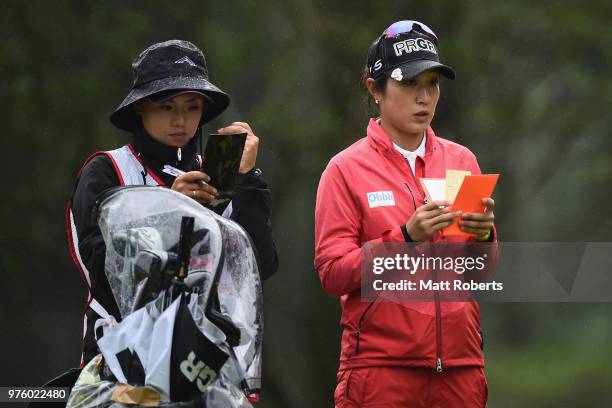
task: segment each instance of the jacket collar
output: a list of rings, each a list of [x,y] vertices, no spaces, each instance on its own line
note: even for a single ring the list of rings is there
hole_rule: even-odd
[[[377,118],[371,118],[368,124],[367,133],[368,140],[371,146],[378,151],[379,151],[386,155],[402,155],[393,147],[393,143],[390,137],[377,121]],[[429,156],[432,152],[438,148],[438,141],[432,128],[428,127],[426,131],[426,136],[425,157]]]
[[[133,136],[132,145],[136,153],[151,170],[168,185],[172,185],[174,177],[162,172],[164,165],[168,164],[181,170],[186,171],[198,170],[200,166],[197,154],[197,141],[200,136],[200,129],[187,145],[181,148],[180,161],[179,159],[178,148],[162,144],[151,137],[141,125],[133,131]]]

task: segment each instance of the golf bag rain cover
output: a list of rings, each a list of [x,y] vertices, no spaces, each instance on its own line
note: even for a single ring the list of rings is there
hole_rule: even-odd
[[[189,311],[184,296],[181,296],[174,325],[171,359],[170,364],[170,398],[174,401],[183,401],[197,398],[202,393],[206,392],[206,386],[215,378],[222,367],[227,361],[229,356],[225,353],[200,332]]]
[[[189,401],[201,401],[196,406],[216,406],[243,407],[250,406],[243,392],[258,393],[261,386],[261,359],[263,328],[263,313],[260,278],[251,241],[241,227],[209,210],[182,194],[161,187],[126,187],[117,190],[105,198],[100,205],[98,222],[106,245],[105,271],[122,317],[122,322],[103,322],[104,334],[98,341],[107,368],[120,383],[153,388],[160,394],[160,406],[182,406]],[[180,285],[168,288],[176,273],[176,259],[183,217],[193,217],[194,223],[190,259],[186,277]],[[208,401],[209,405],[201,405],[202,401]]]

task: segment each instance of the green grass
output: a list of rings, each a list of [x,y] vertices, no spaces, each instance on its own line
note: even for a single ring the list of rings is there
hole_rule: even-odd
[[[577,330],[576,325],[550,333],[550,337],[542,336],[520,347],[505,346],[496,348],[494,344],[486,352],[486,367],[489,389],[489,407],[495,408],[516,407],[537,407],[541,408],[556,407],[612,407],[612,343],[610,336],[611,319],[607,316],[599,316],[586,325]]]

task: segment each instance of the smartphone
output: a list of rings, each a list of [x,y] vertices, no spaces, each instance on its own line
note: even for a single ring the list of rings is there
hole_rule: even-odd
[[[204,160],[203,171],[209,175],[211,179],[209,183],[217,189],[219,194],[218,198],[211,203],[211,207],[216,207],[227,202],[236,195],[237,191],[238,174],[247,134],[245,133],[223,135],[219,134],[209,134],[204,154]]]

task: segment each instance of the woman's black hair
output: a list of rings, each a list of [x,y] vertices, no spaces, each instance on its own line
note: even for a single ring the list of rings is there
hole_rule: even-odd
[[[366,82],[369,77],[367,64],[363,71],[361,82],[364,89],[364,94],[363,101],[367,114],[371,117],[378,117],[380,114],[379,106],[376,103],[374,98],[367,89]],[[374,86],[377,91],[384,95],[388,79],[388,75],[382,75],[374,80]]]

